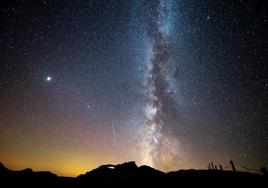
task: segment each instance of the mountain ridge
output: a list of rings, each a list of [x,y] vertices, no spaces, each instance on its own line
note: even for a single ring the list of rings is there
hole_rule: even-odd
[[[70,177],[62,177],[48,171],[36,171],[36,172],[29,168],[23,170],[17,171],[10,170],[0,163],[0,188],[3,185],[8,185],[11,187],[19,185],[25,187],[43,187],[67,187],[71,188],[88,187],[93,185],[104,186],[110,185],[111,186],[138,186],[145,185],[156,186],[163,185],[161,186],[172,185],[178,183],[190,185],[197,183],[205,184],[219,181],[227,185],[229,181],[236,182],[240,185],[243,184],[254,183],[254,184],[266,181],[267,177],[263,175],[246,172],[239,172],[216,170],[181,170],[169,172],[166,173],[145,165],[140,166],[138,167],[134,161],[131,161],[115,165],[112,164],[102,165],[97,168],[80,175],[74,178]],[[227,179],[228,181],[222,181]]]

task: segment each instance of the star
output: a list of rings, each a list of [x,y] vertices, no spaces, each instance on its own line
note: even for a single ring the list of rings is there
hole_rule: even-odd
[[[49,82],[53,79],[52,78],[51,76],[47,76],[46,79],[47,82]]]

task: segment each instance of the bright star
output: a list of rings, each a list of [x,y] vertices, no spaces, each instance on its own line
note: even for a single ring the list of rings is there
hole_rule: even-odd
[[[46,82],[47,80],[48,82],[52,80],[52,77],[51,76],[47,76],[46,78]]]

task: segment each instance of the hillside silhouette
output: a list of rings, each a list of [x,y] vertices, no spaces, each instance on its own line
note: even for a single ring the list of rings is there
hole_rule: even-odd
[[[146,185],[149,186],[160,186],[180,187],[180,185],[193,185],[214,187],[218,186],[247,185],[251,184],[254,185],[263,185],[268,183],[266,175],[257,174],[246,172],[215,170],[182,170],[165,173],[148,166],[142,166],[138,167],[135,162],[131,161],[122,164],[114,165],[113,164],[103,165],[95,169],[84,174],[82,174],[75,178],[67,177],[61,177],[47,171],[35,172],[28,168],[20,171],[13,171],[7,168],[0,162],[0,187],[65,187],[69,188],[110,186],[115,187],[138,187]]]

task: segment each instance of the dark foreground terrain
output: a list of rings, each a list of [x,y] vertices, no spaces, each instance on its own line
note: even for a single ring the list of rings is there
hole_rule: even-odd
[[[141,187],[146,186],[153,187],[151,186],[172,187],[183,187],[190,185],[212,187],[225,186],[229,187],[238,186],[265,187],[268,185],[267,176],[245,172],[241,172],[208,170],[182,170],[174,172],[164,173],[162,172],[147,166],[143,166],[137,167],[135,162],[129,162],[117,165],[105,165],[79,176],[75,178],[65,177],[60,177],[50,172],[34,172],[30,169],[27,169],[19,171],[13,171],[8,169],[0,163],[0,188],[9,187],[52,187],[50,188],[65,187],[69,188],[76,187]]]

